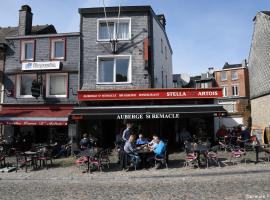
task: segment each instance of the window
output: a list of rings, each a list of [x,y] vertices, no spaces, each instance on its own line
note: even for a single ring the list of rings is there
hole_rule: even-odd
[[[64,60],[65,58],[65,39],[63,38],[58,38],[56,39],[52,39],[51,42],[51,59],[58,60]]]
[[[237,71],[232,71],[231,78],[233,80],[237,80],[238,79],[238,75]]]
[[[238,92],[238,86],[237,85],[233,85],[232,88],[232,95],[234,96],[238,96],[239,95]]]
[[[163,55],[163,39],[161,39],[161,52]]]
[[[63,97],[63,98],[67,97],[67,90],[68,74],[62,73],[55,73],[53,74],[47,74],[46,81],[46,96],[49,97]]]
[[[37,78],[36,74],[22,74],[17,76],[16,87],[16,96],[19,98],[32,98],[32,94],[31,89],[33,80],[36,80]]]
[[[223,81],[227,80],[227,72],[226,71],[222,71],[221,74],[221,81]]]
[[[201,82],[201,87],[199,88],[209,88],[209,83],[207,82]]]
[[[125,40],[130,40],[131,38],[131,19],[129,18],[123,18],[119,19],[119,24],[117,18],[113,19],[109,19],[107,20],[103,19],[99,19],[98,22],[98,28],[97,35],[98,41],[109,41],[110,39]]]
[[[28,40],[24,41],[21,41],[21,61],[34,61],[35,47],[35,40]]]
[[[130,68],[131,64],[131,57],[129,56],[117,56],[113,57],[98,57],[98,71],[97,69],[98,75],[97,74],[98,79],[97,82],[106,84],[107,83],[126,83],[131,82]]]
[[[228,95],[228,90],[227,86],[222,86],[222,89],[223,97],[227,97]]]

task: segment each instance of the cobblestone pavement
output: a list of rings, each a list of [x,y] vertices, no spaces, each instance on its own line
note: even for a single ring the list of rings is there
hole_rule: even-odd
[[[169,169],[163,169],[159,170],[151,169],[147,169],[127,172],[119,170],[115,165],[113,169],[97,172],[83,174],[80,169],[72,165],[63,167],[55,165],[53,168],[31,171],[27,173],[22,169],[17,172],[5,173],[0,173],[0,199],[6,200],[11,199],[114,199],[270,199],[270,163],[262,163],[256,164],[249,162],[246,164],[242,163],[232,166],[231,165],[220,167],[211,167],[207,169],[191,168],[183,168],[179,160],[175,160],[174,155],[169,158],[172,159],[169,165]]]

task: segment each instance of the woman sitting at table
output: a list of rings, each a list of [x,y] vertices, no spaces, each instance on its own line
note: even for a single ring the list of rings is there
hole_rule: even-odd
[[[139,138],[137,139],[136,144],[137,146],[142,145],[148,144],[149,143],[147,139],[148,138],[144,138],[143,134],[139,134]]]
[[[80,141],[80,146],[81,150],[86,150],[84,149],[90,148],[90,141],[88,137],[88,134],[84,133],[86,134],[83,134],[83,137]]]
[[[136,153],[135,140],[136,139],[134,134],[131,134],[129,138],[129,140],[127,140],[124,146],[124,150],[130,157],[132,165],[136,166],[136,168],[139,164],[141,160],[137,152]],[[127,172],[129,169],[128,167]]]

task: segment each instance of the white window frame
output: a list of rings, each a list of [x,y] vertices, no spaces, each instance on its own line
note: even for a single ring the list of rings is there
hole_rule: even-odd
[[[68,73],[47,73],[46,76],[46,97],[51,98],[67,98],[68,96]],[[66,86],[66,94],[64,95],[51,95],[50,92],[50,77],[55,75],[63,75],[65,76]]]
[[[114,22],[114,30],[113,35],[111,39],[117,39],[119,41],[127,41],[131,40],[131,18],[119,18],[119,24],[122,21],[128,22],[129,24],[129,37],[127,38],[122,39],[116,38],[116,26],[118,22],[118,18],[107,18],[107,20],[104,18],[99,18],[101,19],[97,19],[97,41],[102,42],[108,42],[111,40],[109,39],[100,39],[99,36],[99,27],[101,26],[99,26],[101,22],[103,23],[107,23]]]
[[[226,81],[227,79],[227,71],[221,71],[221,81]],[[224,72],[226,74],[226,78],[223,78],[222,75]]]
[[[228,97],[228,86],[224,85],[225,86],[221,86],[222,90],[223,97]],[[224,91],[226,87],[226,96],[224,92]]]
[[[239,86],[237,85],[233,85],[231,86],[232,88],[232,96],[234,96],[239,96]],[[237,87],[237,94],[235,95],[234,92],[234,87]]]
[[[231,73],[231,79],[234,80],[238,80],[238,72],[235,70],[234,69]],[[236,75],[236,77],[233,77],[234,72]]]
[[[132,56],[130,55],[106,55],[104,56],[97,56],[97,66],[96,83],[98,84],[111,85],[115,85],[130,84],[132,81]],[[114,81],[112,82],[99,82],[99,65],[100,59],[105,59],[103,58],[108,59],[106,58],[111,58],[115,60],[115,59],[120,58],[129,58],[129,62],[128,75],[128,81],[126,82],[116,82],[116,69],[116,63],[114,60],[114,66],[113,73],[114,71],[113,77]]]
[[[50,47],[51,45],[50,53],[51,51],[50,56],[51,60],[65,60],[66,52],[65,53],[66,47],[66,39],[64,38],[52,38],[50,42],[51,42],[51,43]],[[59,42],[57,41],[62,41],[64,45],[63,48],[64,48],[63,51],[63,57],[55,57],[55,42]]]
[[[24,61],[32,61],[32,63],[35,59],[35,40],[21,40],[21,59],[22,63]],[[28,44],[33,44],[33,50],[32,48],[33,57],[30,59],[26,59],[25,56],[25,45]]]
[[[36,80],[37,79],[37,75],[33,73],[34,74],[17,74],[16,77],[16,98],[34,98],[31,93],[31,95],[22,95],[20,94],[21,88],[21,76],[24,75],[31,75],[36,76]]]

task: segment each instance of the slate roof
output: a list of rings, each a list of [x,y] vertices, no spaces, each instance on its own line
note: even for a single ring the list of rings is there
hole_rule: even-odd
[[[5,38],[8,37],[18,36],[18,27],[0,27],[0,45],[2,42],[2,44],[6,43],[6,42]],[[36,26],[32,26],[32,31],[30,35],[48,34],[51,33],[57,33],[54,26],[52,25],[38,25]]]
[[[234,68],[238,68],[242,67],[242,64],[231,64],[225,63],[222,69],[229,69]]]

